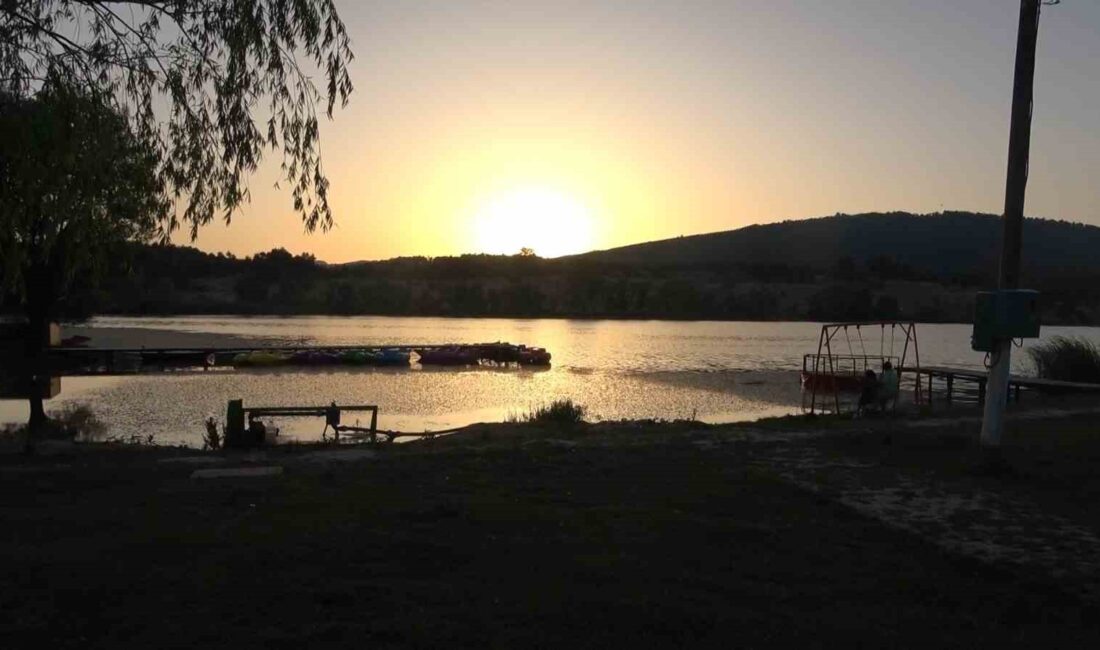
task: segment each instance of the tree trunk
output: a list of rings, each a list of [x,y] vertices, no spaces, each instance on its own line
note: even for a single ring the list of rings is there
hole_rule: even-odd
[[[47,416],[44,409],[44,402],[40,390],[40,385],[30,384],[31,394],[29,399],[30,409],[30,414],[28,424],[28,446],[31,446],[31,438],[39,436],[47,427],[49,418]]]
[[[51,421],[45,413],[43,395],[47,390],[50,380],[49,370],[47,366],[46,351],[50,342],[49,327],[54,295],[51,275],[47,269],[40,267],[29,269],[26,274],[26,305],[27,327],[25,334],[25,351],[24,384],[27,388],[30,410],[25,448],[28,453],[32,452],[36,443],[46,435],[51,426]]]

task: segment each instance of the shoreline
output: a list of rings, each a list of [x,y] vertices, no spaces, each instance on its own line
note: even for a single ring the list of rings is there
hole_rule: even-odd
[[[379,429],[379,439],[390,433],[403,442],[382,445],[410,449],[442,444],[449,447],[476,449],[493,442],[522,440],[536,441],[564,431],[569,438],[577,439],[642,435],[638,440],[658,442],[670,435],[701,432],[706,434],[786,438],[786,434],[796,432],[800,438],[874,434],[889,431],[922,436],[934,436],[939,431],[957,432],[973,428],[976,432],[981,424],[981,411],[973,405],[959,405],[930,415],[911,410],[900,410],[894,415],[857,419],[847,416],[800,413],[761,416],[753,419],[713,422],[689,418],[631,418],[584,421],[574,425],[547,423],[500,421],[479,421],[439,431],[409,432]],[[267,452],[292,454],[322,449],[342,451],[373,446],[365,440],[348,437],[346,442],[337,444],[330,441],[289,439],[246,452],[227,450],[210,451],[183,444],[149,444],[131,445],[108,440],[60,441],[58,447],[67,451],[110,452],[121,449],[154,455],[179,453],[236,456]],[[1017,405],[1006,412],[1006,423],[1027,428],[1036,422],[1068,420],[1079,418],[1100,418],[1100,406],[1088,397],[1055,397],[1039,404]]]

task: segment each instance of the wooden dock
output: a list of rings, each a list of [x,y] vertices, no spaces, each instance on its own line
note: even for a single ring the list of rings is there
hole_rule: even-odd
[[[301,352],[327,353],[336,355],[351,351],[368,351],[397,350],[406,352],[462,348],[485,350],[507,348],[518,349],[528,347],[504,342],[468,343],[376,345],[249,345],[226,347],[181,347],[159,348],[129,347],[121,348],[65,347],[52,347],[47,350],[48,368],[53,376],[124,375],[175,369],[191,369],[202,370],[233,366],[233,359],[239,355],[259,352],[293,354]]]
[[[988,372],[983,370],[934,366],[921,366],[920,368],[910,367],[901,368],[902,374],[911,373],[915,376],[915,381],[920,382],[927,376],[927,401],[931,405],[933,397],[933,381],[938,379],[945,388],[943,394],[947,402],[951,403],[957,390],[955,383],[968,384],[972,391],[976,390],[978,404],[984,404],[988,377]],[[1100,384],[1073,382],[1045,379],[1010,374],[1009,383],[1009,393],[1011,398],[1019,403],[1021,390],[1029,390],[1050,394],[1100,394]]]

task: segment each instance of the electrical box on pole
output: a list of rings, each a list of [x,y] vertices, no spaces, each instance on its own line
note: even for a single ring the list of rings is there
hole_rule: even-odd
[[[1039,291],[1021,289],[984,292],[979,292],[976,297],[972,341],[972,348],[977,351],[994,352],[997,340],[1024,338],[1039,338],[1041,323],[1039,307]]]
[[[1003,217],[1003,230],[998,287],[1001,291],[1018,289],[1021,275],[1022,232],[1029,162],[1036,47],[1042,0],[1021,0],[1015,64]],[[982,298],[982,319],[976,319],[974,345],[990,350],[990,363],[980,439],[983,453],[991,463],[999,463],[1001,438],[1011,363],[1012,339],[1029,328],[1015,329],[1017,298]],[[992,329],[1007,328],[1007,336],[987,336],[984,332],[985,320],[992,324]],[[1038,331],[1037,298],[1029,310],[1034,316],[1034,326],[1029,331]],[[1029,308],[1025,298],[1022,313],[1027,316]],[[992,307],[985,306],[985,301],[992,301]],[[980,329],[979,320],[984,321]]]

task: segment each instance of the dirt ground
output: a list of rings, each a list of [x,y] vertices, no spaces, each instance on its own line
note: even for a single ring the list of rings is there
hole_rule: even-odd
[[[1086,536],[1100,533],[1092,503],[1100,482],[1093,460],[1100,458],[1093,416],[1021,424],[1008,439],[1011,471],[991,474],[974,471],[973,431],[966,426],[919,430],[891,421],[823,426],[820,420],[714,428],[694,423],[609,424],[569,429],[540,429],[522,425],[477,427],[456,437],[373,449],[279,449],[248,456],[201,455],[186,450],[59,450],[51,456],[0,458],[1,647],[56,647],[532,647],[1085,647],[1100,641],[1098,603],[1080,557],[1065,549],[1053,564],[982,552],[981,545],[949,542],[951,528],[973,543],[983,533],[1013,549],[1013,537],[980,513],[956,508],[937,523],[914,518],[939,496],[987,492],[994,507],[1023,500]],[[193,479],[194,470],[206,467],[281,467],[281,474],[256,478]]]

